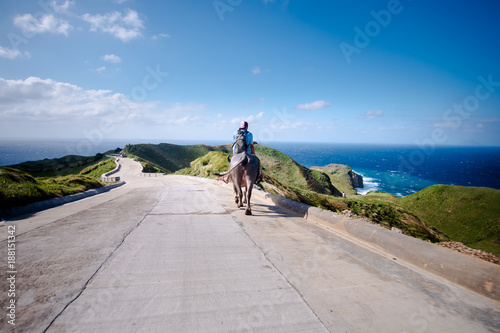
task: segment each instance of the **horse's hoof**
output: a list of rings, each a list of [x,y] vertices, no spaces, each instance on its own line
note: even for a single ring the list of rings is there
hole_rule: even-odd
[[[252,211],[250,210],[246,210],[245,213],[245,215],[252,215]]]

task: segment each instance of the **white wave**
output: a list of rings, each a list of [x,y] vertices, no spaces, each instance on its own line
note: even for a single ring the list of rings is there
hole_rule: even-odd
[[[359,174],[363,177],[363,183],[364,187],[362,188],[355,188],[356,192],[361,195],[365,195],[370,192],[373,191],[379,191],[380,189],[381,181],[382,180],[371,177],[366,177],[361,173],[354,171]]]

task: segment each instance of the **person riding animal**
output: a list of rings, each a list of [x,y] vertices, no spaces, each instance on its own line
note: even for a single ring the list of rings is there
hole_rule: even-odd
[[[237,154],[246,151],[251,154],[255,155],[255,151],[253,141],[253,134],[248,131],[248,122],[242,121],[237,131],[234,132],[233,137],[234,142],[233,145],[233,154]]]
[[[232,147],[233,151],[233,155],[235,155],[246,151],[246,152],[250,154],[255,155],[255,151],[253,139],[253,134],[248,131],[248,121],[242,121],[237,131],[234,132],[233,137],[234,142]],[[259,162],[259,172],[255,183],[262,181],[262,176],[260,172],[260,159]],[[229,180],[229,173],[224,180],[227,183]]]

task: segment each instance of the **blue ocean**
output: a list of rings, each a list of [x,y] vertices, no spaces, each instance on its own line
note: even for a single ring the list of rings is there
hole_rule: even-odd
[[[381,191],[391,193],[397,196],[406,196],[432,185],[441,184],[465,186],[486,187],[500,189],[500,147],[426,147],[387,145],[382,146],[374,145],[325,144],[309,143],[299,144],[295,143],[270,143],[268,145],[290,156],[297,162],[307,167],[318,166],[324,166],[332,163],[347,164],[357,173],[362,175],[364,179],[364,188],[356,189],[359,194],[365,194],[371,191]]]
[[[399,196],[409,195],[434,184],[444,184],[466,186],[487,187],[500,189],[500,147],[428,147],[385,145],[364,145],[304,143],[288,143],[271,142],[263,144],[281,151],[306,167],[323,166],[333,163],[347,164],[364,177],[364,188],[357,188],[358,193],[365,194],[371,191],[383,191]],[[123,148],[125,144],[148,143],[158,143],[162,141],[142,140],[104,140],[98,143],[82,140],[71,140],[61,141],[40,140],[36,141],[0,141],[0,166],[10,165],[26,161],[60,157],[72,154],[89,156],[119,147]],[[176,144],[195,144],[201,142],[175,141],[167,141]],[[213,145],[228,143],[219,141],[208,141],[203,144]]]

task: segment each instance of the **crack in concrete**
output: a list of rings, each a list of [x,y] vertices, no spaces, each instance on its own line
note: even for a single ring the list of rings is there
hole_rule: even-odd
[[[138,228],[150,213],[156,206],[160,201],[162,196],[160,196],[157,201],[152,207],[134,227],[128,232],[124,236],[117,246],[99,266],[97,269],[85,283],[79,293],[71,300],[66,305],[54,318],[49,324],[43,331],[44,333],[48,331],[54,322],[63,314],[65,310],[79,298],[87,288],[90,282],[91,282],[101,269],[108,261],[118,249],[122,246],[126,239],[132,232]]]
[[[331,332],[323,321],[316,312],[306,300],[304,296],[300,291],[297,286],[288,279],[285,275],[274,263],[265,251],[256,242],[245,229],[244,224],[240,225],[240,223],[233,218],[233,221],[237,223],[242,231],[250,240],[260,251],[266,259],[290,286],[296,292],[313,314],[323,326],[327,332]],[[281,257],[282,261],[284,259]]]

